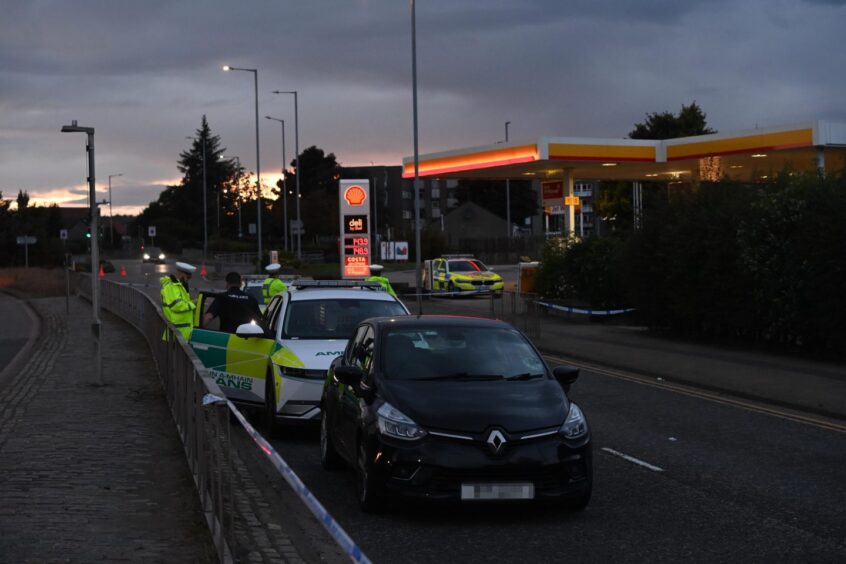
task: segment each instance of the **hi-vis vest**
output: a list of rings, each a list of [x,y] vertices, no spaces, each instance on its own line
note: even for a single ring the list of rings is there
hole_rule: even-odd
[[[279,293],[287,291],[287,286],[280,279],[269,277],[264,280],[262,287],[262,291],[263,301],[265,305],[269,304],[273,296]]]
[[[391,285],[388,278],[380,276],[373,275],[365,279],[365,281],[372,282],[376,282],[380,283],[385,290],[392,296],[396,297],[396,294]]]
[[[160,279],[161,287],[162,310],[168,321],[173,324],[187,341],[190,336],[193,324],[193,312],[197,306],[192,301],[189,293],[181,283],[173,280],[169,275]],[[167,340],[167,330],[161,339]]]

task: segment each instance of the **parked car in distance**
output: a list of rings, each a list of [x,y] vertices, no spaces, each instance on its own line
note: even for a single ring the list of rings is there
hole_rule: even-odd
[[[405,316],[366,319],[358,325],[343,354],[333,361],[326,376],[321,399],[320,453],[322,466],[330,471],[348,465],[356,472],[358,500],[362,511],[377,510],[389,497],[464,503],[526,501],[553,501],[578,510],[588,505],[592,488],[591,434],[583,412],[566,394],[578,375],[578,367],[560,366],[550,369],[531,342],[520,332],[505,322],[478,318],[446,316]]]

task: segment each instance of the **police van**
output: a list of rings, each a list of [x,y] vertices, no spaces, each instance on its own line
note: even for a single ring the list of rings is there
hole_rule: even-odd
[[[203,314],[215,298],[215,294],[200,293],[190,345],[212,377],[230,399],[240,407],[263,412],[268,431],[275,435],[282,423],[320,421],[320,397],[327,370],[332,360],[343,353],[354,329],[363,318],[408,315],[408,310],[398,299],[385,292],[379,283],[354,281],[319,281],[298,279],[291,282],[287,291],[274,296],[260,320],[239,326],[236,335],[216,330],[216,319],[209,326],[203,327]]]

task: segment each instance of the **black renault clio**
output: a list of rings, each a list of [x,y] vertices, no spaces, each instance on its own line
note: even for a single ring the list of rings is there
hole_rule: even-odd
[[[465,317],[421,316],[369,319],[358,325],[343,355],[332,362],[323,388],[320,444],[322,465],[328,470],[339,469],[345,462],[357,472],[358,496],[363,511],[377,510],[390,495],[421,499],[469,502],[508,500],[559,501],[570,508],[583,509],[589,502],[592,485],[591,435],[583,412],[566,394],[578,375],[578,368],[562,366],[550,370],[536,349],[522,333],[502,321]]]

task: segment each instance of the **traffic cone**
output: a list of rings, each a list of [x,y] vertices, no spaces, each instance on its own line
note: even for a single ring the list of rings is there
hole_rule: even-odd
[[[104,278],[105,277],[105,273],[103,265],[101,263],[99,271],[99,276],[100,278]]]
[[[204,262],[201,265],[200,275],[204,278],[208,277],[207,276],[207,271]]]
[[[121,269],[120,274],[121,277],[125,277],[127,276],[127,272],[124,265],[121,265]]]

